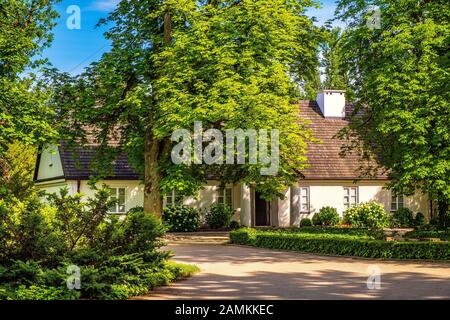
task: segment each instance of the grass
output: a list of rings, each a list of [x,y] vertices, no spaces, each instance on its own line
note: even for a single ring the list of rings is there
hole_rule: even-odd
[[[172,271],[175,276],[175,280],[177,280],[190,277],[194,274],[200,271],[199,267],[195,265],[191,264],[185,264],[172,261],[168,261],[167,263],[167,267]]]

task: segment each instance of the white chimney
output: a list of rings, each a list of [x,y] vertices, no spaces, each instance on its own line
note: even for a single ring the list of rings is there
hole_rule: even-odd
[[[324,117],[330,117],[345,118],[345,90],[325,90],[318,92],[317,99],[316,99],[322,113]]]

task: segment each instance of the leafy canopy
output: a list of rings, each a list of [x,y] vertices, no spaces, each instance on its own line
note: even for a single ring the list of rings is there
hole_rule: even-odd
[[[448,1],[404,0],[393,1],[379,0],[367,1],[340,0],[337,10],[341,19],[346,20],[349,25],[342,41],[345,65],[350,75],[351,89],[355,92],[357,111],[361,111],[346,134],[364,157],[377,157],[381,166],[389,171],[392,178],[391,188],[398,193],[412,194],[416,189],[429,193],[431,197],[444,203],[450,203],[450,138],[449,75],[450,13]],[[367,18],[373,15],[370,5],[377,5],[380,10],[380,28],[369,28],[366,24]]]
[[[149,163],[144,160],[144,142],[150,131],[158,143],[158,171],[161,176],[160,185],[161,190],[176,189],[185,194],[194,194],[212,173],[224,181],[253,183],[266,195],[279,193],[282,188],[293,181],[298,170],[304,167],[306,142],[310,137],[310,132],[298,116],[298,108],[295,103],[299,96],[296,83],[317,73],[317,31],[310,18],[304,15],[305,8],[312,5],[312,1],[209,1],[121,1],[117,8],[103,23],[114,23],[106,35],[112,42],[112,49],[77,79],[71,79],[68,75],[52,74],[59,94],[55,96],[55,103],[62,107],[61,118],[67,121],[67,131],[73,136],[82,137],[84,125],[95,125],[94,137],[101,145],[98,159],[112,160],[122,149],[126,152],[134,165],[143,175]],[[212,127],[223,131],[230,128],[275,129],[280,130],[280,169],[277,176],[260,176],[260,165],[217,166],[195,165],[174,165],[170,160],[170,137],[173,131],[180,128],[193,129],[194,121],[202,121],[204,130]],[[113,134],[120,139],[121,150],[109,147],[107,142]],[[170,26],[170,42],[164,32]],[[97,169],[107,168],[102,164],[98,164]]]

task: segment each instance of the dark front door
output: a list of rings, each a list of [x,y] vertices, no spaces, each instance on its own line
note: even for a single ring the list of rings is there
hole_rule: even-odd
[[[270,225],[270,209],[269,202],[261,198],[259,193],[255,191],[255,226],[266,226]]]

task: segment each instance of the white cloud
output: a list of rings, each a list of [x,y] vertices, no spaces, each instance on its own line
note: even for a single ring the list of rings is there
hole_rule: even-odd
[[[89,7],[90,10],[107,12],[112,11],[120,1],[121,0],[95,0]]]

